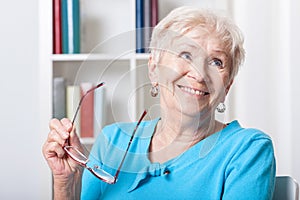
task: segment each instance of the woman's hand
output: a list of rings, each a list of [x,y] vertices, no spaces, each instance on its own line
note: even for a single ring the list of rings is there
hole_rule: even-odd
[[[54,194],[57,198],[54,199],[63,199],[67,195],[70,199],[70,193],[74,194],[80,190],[81,182],[81,177],[83,168],[71,158],[68,156],[63,148],[68,140],[69,144],[78,148],[83,149],[79,139],[76,133],[71,121],[65,118],[61,120],[56,119],[52,119],[49,124],[50,131],[48,135],[47,139],[43,146],[43,154],[48,163],[53,175],[54,187]]]

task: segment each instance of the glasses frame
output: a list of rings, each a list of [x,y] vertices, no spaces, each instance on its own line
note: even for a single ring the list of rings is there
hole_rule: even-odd
[[[107,178],[107,179],[97,173],[96,170],[97,168],[99,171],[99,166],[95,165],[94,164],[93,168],[88,166],[89,159],[77,148],[73,146],[64,146],[64,149],[67,153],[69,157],[70,157],[76,162],[88,170],[95,176],[101,180],[107,183],[112,184],[115,182],[115,177],[110,174],[102,169],[100,167],[101,173],[106,174],[104,175],[110,178]],[[67,149],[72,148],[77,152],[77,153],[81,155],[81,157],[84,157],[85,159],[85,161],[82,160],[78,158],[74,155]],[[111,180],[113,181],[110,181]]]
[[[105,174],[109,177],[111,177],[109,180],[107,177],[107,179],[101,176],[92,168],[86,165],[89,161],[89,160],[78,148],[71,145],[70,144],[69,139],[66,140],[66,145],[63,147],[65,151],[68,155],[69,157],[92,173],[95,176],[101,180],[109,184],[114,184],[117,182],[119,174],[126,158],[129,149],[134,137],[137,130],[141,122],[147,113],[147,110],[144,110],[135,127],[132,134],[126,149],[124,155],[114,176],[100,168],[99,166],[95,166],[93,167],[98,169],[98,168]],[[87,94],[104,85],[104,81],[89,90],[82,96],[78,105],[72,121],[73,126],[76,118],[82,102],[87,95]],[[86,159],[86,161],[83,161],[75,156],[67,149],[72,148],[76,151],[76,152]]]

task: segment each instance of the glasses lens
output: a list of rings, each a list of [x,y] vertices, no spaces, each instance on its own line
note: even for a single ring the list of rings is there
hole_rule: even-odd
[[[115,181],[115,177],[110,174],[102,169],[98,166],[94,166],[91,170],[92,170],[92,173],[102,180],[110,184],[113,184]]]
[[[116,183],[117,178],[126,156],[132,140],[134,137],[136,131],[143,118],[144,118],[147,112],[147,110],[145,110],[139,120],[134,130],[127,147],[126,151],[118,169],[115,176],[113,176],[102,169],[99,166],[95,165],[92,167],[88,166],[88,158],[79,150],[75,147],[71,146],[65,146],[64,149],[70,157],[81,164],[93,174],[100,179],[105,182],[109,184],[113,184]]]
[[[71,146],[65,146],[64,148],[65,150],[68,154],[70,156],[75,160],[80,163],[85,164],[86,164],[86,163],[88,160],[86,156],[82,153],[75,147]]]
[[[111,184],[115,183],[115,177],[105,171],[98,166],[96,165],[91,168],[87,166],[86,165],[88,161],[88,158],[75,147],[71,146],[65,146],[64,148],[68,155],[76,161],[82,164],[83,165],[96,176],[100,179],[107,183]]]

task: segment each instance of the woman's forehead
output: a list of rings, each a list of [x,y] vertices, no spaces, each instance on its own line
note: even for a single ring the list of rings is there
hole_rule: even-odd
[[[197,35],[193,33],[189,34],[190,32],[186,33],[188,34],[183,35],[173,38],[173,42],[170,43],[169,50],[176,52],[181,51],[200,52],[208,54],[209,54],[213,52],[217,52],[226,54],[227,56],[229,55],[229,51],[226,47],[225,43],[215,34],[210,34],[206,33],[198,34]]]
[[[223,40],[214,32],[210,32],[200,29],[200,31],[197,27],[197,29],[189,31],[190,32],[186,33],[184,37],[190,38],[192,41],[202,48],[209,50],[225,51],[227,50],[226,47],[227,46]]]

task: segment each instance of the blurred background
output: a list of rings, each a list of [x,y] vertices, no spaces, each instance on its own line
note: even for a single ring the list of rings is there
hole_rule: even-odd
[[[299,80],[300,68],[297,63],[300,43],[300,0],[227,0],[231,14],[244,33],[245,37],[246,61],[242,68],[228,97],[228,120],[238,119],[243,126],[260,128],[273,138],[277,162],[277,175],[290,175],[300,181],[300,136],[298,127],[300,122],[300,93]],[[1,153],[0,176],[0,199],[20,199],[25,197],[29,199],[51,199],[51,174],[42,156],[41,149],[47,135],[40,127],[48,127],[41,118],[39,109],[45,106],[40,91],[40,75],[39,53],[42,47],[39,40],[40,26],[43,22],[39,16],[45,11],[39,8],[39,0],[23,1],[3,1],[0,10],[0,54],[1,58],[0,87],[1,96],[0,101],[0,132],[1,138],[0,147]]]

